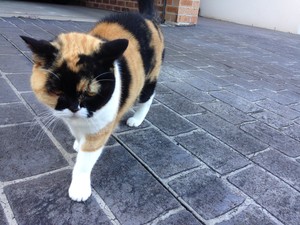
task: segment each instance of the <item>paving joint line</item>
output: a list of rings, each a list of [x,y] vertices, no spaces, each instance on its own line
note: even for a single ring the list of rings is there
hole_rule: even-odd
[[[102,210],[104,213],[108,218],[114,225],[121,225],[121,224],[117,218],[102,198],[93,187],[92,189],[92,195],[95,199],[99,206]]]
[[[159,222],[163,221],[167,219],[171,216],[184,210],[186,209],[182,206],[181,207],[169,210],[170,211],[161,214],[157,217],[149,222],[147,222],[144,224],[142,225],[155,225]]]
[[[196,211],[189,206],[187,202],[180,198],[178,194],[155,173],[142,159],[125,144],[122,140],[117,137],[116,139],[132,156],[133,157],[158,181],[169,193],[179,201],[181,205],[189,211],[201,222],[205,221],[204,220]]]

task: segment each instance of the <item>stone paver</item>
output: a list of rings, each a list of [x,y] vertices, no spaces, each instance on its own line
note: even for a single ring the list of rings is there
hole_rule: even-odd
[[[298,213],[300,209],[300,193],[288,186],[287,184],[280,182],[273,176],[256,167],[252,167],[228,178],[230,182],[231,182],[243,191],[252,198],[259,204],[271,213],[275,215],[282,222],[288,224],[298,224],[300,220],[300,214]]]
[[[154,219],[164,212],[176,208],[180,206],[179,202],[156,180],[128,153],[124,147],[117,146],[115,147],[106,149],[101,158],[94,169],[92,178],[94,188],[104,200],[120,222],[121,224],[136,225],[145,223]]]
[[[68,185],[71,181],[71,170],[65,171],[49,175],[33,180],[7,186],[4,190],[10,203],[18,224],[96,224],[112,224],[105,214],[94,199],[90,199],[84,204],[71,201],[67,195]]]
[[[67,162],[65,160],[47,136],[43,132],[40,127],[33,124],[29,125],[20,125],[3,128],[0,128],[0,135],[2,139],[0,149],[1,153],[0,164],[0,180],[5,181],[14,180],[31,176],[61,168],[67,166]]]
[[[240,195],[235,193],[224,183],[214,174],[208,169],[200,169],[202,170],[195,171],[184,176],[169,182],[170,187],[197,212],[206,219],[211,219],[217,217],[238,206],[244,201],[244,197]]]
[[[119,138],[133,151],[149,166],[162,178],[166,178],[173,175],[186,170],[199,166],[200,163],[190,154],[180,148],[175,144],[167,138],[163,136],[160,132],[153,129],[148,129],[141,132],[137,132],[118,135]]]
[[[36,38],[52,39],[63,31],[86,32],[94,25],[90,22],[46,20],[34,18],[0,18],[0,214],[0,224],[130,224],[188,225],[215,224],[223,225],[258,224],[298,225],[300,208],[300,61],[299,36],[202,18],[196,27],[179,27],[163,26],[166,43],[166,56],[157,87],[154,103],[146,119],[139,128],[129,128],[125,122],[133,113],[136,108],[130,111],[121,122],[96,165],[92,175],[93,195],[86,203],[76,203],[69,200],[67,191],[76,154],[72,147],[74,141],[67,128],[62,122],[53,118],[47,108],[37,101],[30,87],[31,60],[32,54],[18,35],[31,35]],[[64,7],[44,11],[61,13]],[[108,13],[99,10],[99,18]]]
[[[241,212],[234,216],[230,219],[216,224],[219,225],[242,225],[240,224],[247,225],[259,224],[268,225],[276,225],[276,222],[272,221],[262,210],[256,206],[252,205],[249,205]]]

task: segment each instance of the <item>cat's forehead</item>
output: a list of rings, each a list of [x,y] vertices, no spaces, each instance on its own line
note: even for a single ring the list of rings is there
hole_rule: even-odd
[[[97,38],[90,35],[81,33],[71,32],[72,33],[67,33],[61,34],[58,36],[56,41],[60,50],[64,55],[79,54],[87,54],[85,55],[91,54],[95,51],[99,50],[100,46],[103,41]]]
[[[79,60],[80,55],[90,55],[97,51],[101,48],[103,41],[97,38],[86,34],[73,32],[71,33],[60,34],[57,38],[52,44],[58,49],[60,53],[60,57],[57,62],[56,61],[58,67],[59,66],[64,63],[67,63],[70,69],[74,71],[78,71],[80,67],[76,64]]]

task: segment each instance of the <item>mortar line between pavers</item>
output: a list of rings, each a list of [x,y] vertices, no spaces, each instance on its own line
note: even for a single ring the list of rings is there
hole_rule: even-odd
[[[181,198],[180,197],[174,190],[157,175],[138,155],[134,152],[121,140],[117,137],[116,136],[117,141],[136,159],[154,178],[166,189],[169,193],[179,201],[181,205],[189,211],[201,222],[206,221],[203,217],[202,217],[194,210],[193,210],[191,206]]]
[[[105,202],[101,197],[96,191],[93,187],[92,189],[92,195],[95,199],[99,206],[101,208],[104,213],[110,220],[114,225],[121,225],[121,224],[117,218],[113,213]]]
[[[13,85],[8,78],[4,75],[3,77],[14,92],[21,101],[26,108],[30,111],[30,113],[35,116],[35,122],[36,122],[47,135],[52,142],[62,155],[68,163],[70,165],[74,165],[74,163],[70,155],[61,145],[55,138],[52,134],[45,126],[41,121],[41,119],[37,116],[34,115],[36,115],[32,109],[23,98],[22,96]]]
[[[214,138],[216,139],[227,146],[233,150],[237,153],[248,159],[247,155],[246,154],[239,151],[234,147],[231,145],[227,143],[209,131],[205,129],[200,127],[200,126],[195,123],[191,121],[189,121],[193,124],[197,126],[204,131]],[[250,136],[256,140],[257,140],[266,145],[268,145],[269,148],[270,146],[270,145],[253,136],[249,133],[245,131],[240,128],[240,125],[236,126],[237,125],[230,124],[236,127],[240,131]],[[264,148],[263,150],[265,150]],[[253,121],[252,122],[253,124]]]
[[[4,195],[3,186],[0,190],[0,205],[2,206],[4,214],[9,225],[18,225],[17,221],[16,220],[12,209],[5,194]]]
[[[23,122],[12,124],[10,124],[0,125],[0,128],[15,127],[15,126],[24,125],[32,125],[33,122],[32,121],[30,122]]]
[[[239,187],[232,183],[228,180],[227,181],[227,177],[223,176],[225,177],[221,177],[224,183],[226,183],[230,188],[236,192],[238,192],[243,195],[246,199],[249,199],[262,209],[265,212],[269,215],[270,215],[269,217],[273,218],[273,219],[282,223],[277,217],[270,212],[262,205],[256,202],[256,200],[254,199],[242,190]],[[276,178],[274,179],[279,179],[278,177],[274,176],[272,176]],[[263,170],[264,170],[264,168],[260,168]],[[230,209],[229,213],[231,211]],[[237,208],[236,206],[235,208]]]
[[[24,53],[17,45],[10,40],[5,35],[1,35],[12,45],[13,45],[13,47],[17,49],[22,55],[32,63],[34,63],[32,59],[25,54]],[[17,26],[15,27],[19,28],[22,32],[23,31],[28,34],[27,32],[26,32],[22,29]],[[25,74],[23,73],[17,73],[20,74]],[[14,73],[9,73],[12,74]],[[31,73],[30,71],[29,73]],[[30,37],[30,34],[29,35]]]
[[[164,183],[168,183],[176,179],[181,178],[181,177],[189,174],[195,171],[205,168],[207,168],[207,164],[206,166],[202,161],[201,164],[195,167],[182,171],[180,171],[180,172],[170,176],[166,178],[161,178],[161,179]]]
[[[2,182],[1,186],[4,187],[11,185],[20,183],[37,179],[41,177],[42,177],[53,174],[67,170],[71,170],[72,168],[71,166],[68,166],[54,170],[46,172],[31,176],[14,180],[10,181],[6,181]]]
[[[266,152],[271,151],[273,150],[278,152],[279,154],[283,154],[282,155],[290,160],[295,162],[298,163],[297,159],[300,158],[300,156],[296,157],[292,157],[288,155],[287,155],[280,151],[276,148],[274,148],[270,146],[270,147],[267,148],[261,151],[251,154],[247,155],[247,156],[249,159],[250,160],[254,157],[258,155],[262,154]]]
[[[0,102],[0,106],[10,105],[21,104],[22,103],[21,100],[17,102],[1,103]],[[3,79],[3,78],[2,77],[2,79]]]
[[[300,190],[297,189],[285,179],[280,177],[279,176],[275,174],[271,171],[262,166],[258,163],[250,159],[249,159],[254,165],[258,167],[262,170],[268,174],[269,174],[273,177],[274,177],[278,180],[282,182],[286,185],[293,189],[295,191],[299,193],[300,193]],[[295,162],[299,163],[296,161],[295,161]]]
[[[149,222],[142,224],[145,225],[155,225],[159,222],[163,221],[167,219],[171,216],[175,214],[184,210],[186,209],[182,206],[181,206],[178,208],[172,209],[165,213],[160,214],[157,218],[154,219]]]
[[[267,214],[268,218],[280,225],[285,225],[280,221],[275,217],[275,216],[271,214],[265,209],[254,201],[252,198],[248,197],[247,197],[244,202],[240,205],[221,215],[208,221],[208,225],[213,225],[222,222],[227,221],[233,218],[240,213],[245,210],[248,206],[253,205],[259,208],[266,214]]]

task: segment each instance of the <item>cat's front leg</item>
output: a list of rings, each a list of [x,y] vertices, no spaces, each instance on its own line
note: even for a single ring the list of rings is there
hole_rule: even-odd
[[[74,140],[73,148],[77,153],[79,150],[79,141],[78,143],[77,139]]]
[[[90,152],[86,152],[81,150],[78,151],[78,153],[72,176],[72,180],[71,184],[69,188],[69,196],[72,200],[77,201],[84,201],[88,199],[90,197],[91,193],[91,172],[93,167],[97,161],[97,160],[101,154],[103,149],[103,147],[101,147],[101,148],[95,151]]]

